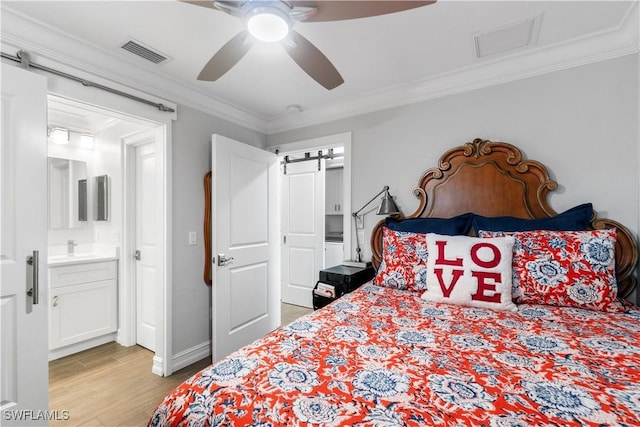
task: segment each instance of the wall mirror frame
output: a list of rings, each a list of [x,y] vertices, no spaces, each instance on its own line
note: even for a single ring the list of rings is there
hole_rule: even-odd
[[[109,221],[109,196],[109,175],[101,175],[94,178],[94,213],[95,211],[94,219],[97,221]]]
[[[52,157],[48,157],[48,176],[49,186],[48,191],[49,229],[58,229],[79,228],[87,225],[88,215],[88,209],[87,202],[89,198],[87,180],[87,164],[83,161]]]

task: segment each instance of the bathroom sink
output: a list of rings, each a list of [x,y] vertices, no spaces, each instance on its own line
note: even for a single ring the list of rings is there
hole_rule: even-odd
[[[79,254],[70,255],[66,255],[48,256],[48,263],[49,265],[78,263],[112,259],[116,258],[112,255],[108,255],[96,253],[81,253]]]

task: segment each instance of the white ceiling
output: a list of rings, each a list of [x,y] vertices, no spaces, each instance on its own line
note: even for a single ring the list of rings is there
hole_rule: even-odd
[[[543,72],[543,65],[559,68],[571,66],[570,62],[589,62],[583,58],[606,58],[605,51],[614,49],[603,45],[604,40],[629,25],[637,26],[638,2],[592,1],[455,1],[443,0],[431,5],[399,13],[355,20],[320,23],[297,23],[295,29],[319,48],[334,63],[346,82],[330,92],[305,75],[278,44],[258,44],[233,68],[216,82],[199,82],[196,78],[202,67],[221,46],[243,29],[241,21],[222,12],[175,1],[29,1],[15,2],[2,0],[3,39],[8,37],[15,46],[22,40],[80,63],[87,60],[52,37],[37,39],[32,35],[9,33],[12,29],[7,20],[17,16],[44,25],[48,31],[61,32],[75,41],[99,49],[100,54],[139,70],[138,76],[130,73],[129,82],[155,75],[174,83],[176,87],[203,95],[230,110],[255,117],[261,123],[273,124],[261,130],[266,132],[295,127],[294,122],[308,123],[374,109],[414,102],[422,97],[437,96],[443,89],[456,92],[456,76],[466,76],[466,88],[472,88],[492,78],[506,80]],[[475,35],[502,29],[535,17],[540,34],[526,47],[481,58],[476,56]],[[150,64],[119,47],[131,38],[172,58],[161,65]],[[297,119],[287,112],[288,105],[299,105],[303,111]],[[593,41],[594,52],[583,52],[585,41]],[[542,55],[548,52],[548,64],[543,64]]]
[[[55,97],[49,97],[48,102],[47,111],[48,127],[61,127],[69,129],[76,132],[84,132],[92,134],[98,133],[103,130],[113,125],[118,121],[115,117],[104,112],[98,109],[90,109],[83,105],[79,105],[73,102]]]

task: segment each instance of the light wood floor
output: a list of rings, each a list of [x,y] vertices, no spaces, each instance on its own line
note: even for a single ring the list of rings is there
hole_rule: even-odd
[[[139,346],[123,347],[113,342],[89,350],[49,362],[49,386],[50,410],[59,412],[68,411],[69,419],[65,421],[52,421],[50,426],[132,426],[145,426],[156,406],[168,392],[210,363],[208,357],[175,373],[169,377],[159,377],[151,372],[153,353]],[[282,304],[282,325],[286,325],[301,316],[312,311],[311,309],[286,304]]]
[[[51,422],[51,426],[144,426],[148,421],[154,408],[167,393],[183,381],[210,363],[207,358],[179,371],[168,377],[159,377],[151,372],[153,353],[139,346],[123,347],[113,342],[92,349],[56,360],[49,363],[49,384],[50,410],[68,411],[70,419],[66,421]]]
[[[281,306],[281,326],[287,325],[295,320],[300,317],[313,311],[312,309],[304,307],[288,304],[283,303]]]

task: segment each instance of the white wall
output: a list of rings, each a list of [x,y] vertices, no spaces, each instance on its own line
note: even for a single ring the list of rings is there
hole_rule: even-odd
[[[204,203],[204,175],[211,170],[211,134],[216,133],[258,147],[264,147],[266,143],[266,136],[193,109],[179,105],[178,118],[173,127],[173,152],[172,165],[173,199],[172,203],[173,215],[173,266],[173,355],[178,354],[211,340],[211,322],[209,318],[209,308],[211,304],[211,288],[205,284],[203,277],[204,262],[203,229]],[[197,245],[188,246],[188,235],[190,231],[197,231]]]
[[[143,130],[144,126],[124,121],[117,121],[114,125],[95,135],[96,148],[92,162],[93,177],[103,175],[109,175],[109,221],[94,221],[95,233],[95,243],[110,245],[121,246],[123,239],[124,218],[122,217],[123,193],[122,136]],[[94,184],[92,179],[90,191],[95,192]],[[91,206],[92,213],[94,201],[92,197]]]
[[[402,211],[410,215],[417,207],[417,199],[410,193],[425,170],[436,165],[439,158],[446,150],[477,138],[509,142],[519,147],[527,158],[538,160],[547,166],[552,176],[560,185],[549,198],[551,206],[558,212],[590,200],[600,215],[621,222],[637,235],[639,228],[639,146],[638,123],[639,107],[638,54],[575,68],[393,109],[269,136],[267,142],[269,146],[348,131],[353,135],[352,205],[358,206],[363,204],[384,185],[388,185]],[[367,215],[365,232],[366,240],[378,219],[373,215]],[[365,256],[370,257],[370,249],[366,248]]]

